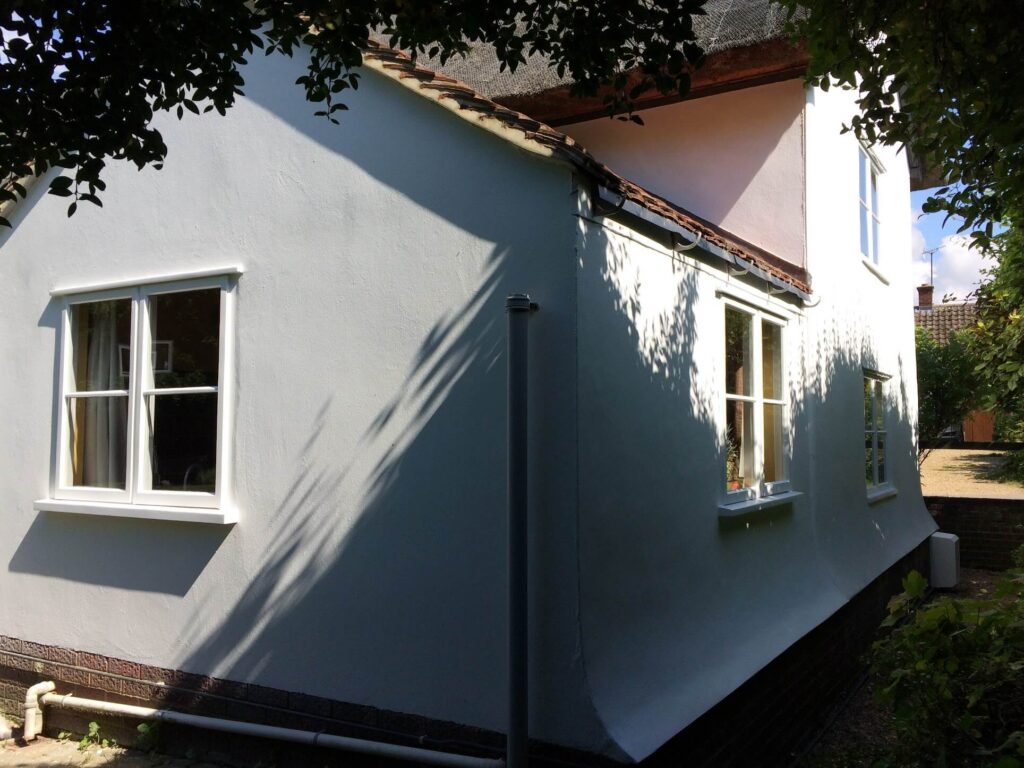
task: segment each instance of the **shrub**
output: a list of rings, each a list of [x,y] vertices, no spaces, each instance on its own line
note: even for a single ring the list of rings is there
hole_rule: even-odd
[[[946,429],[959,425],[970,411],[977,405],[981,397],[980,383],[975,369],[977,360],[966,344],[964,333],[953,333],[946,344],[939,343],[923,328],[918,326],[916,330],[916,344],[918,389],[919,463],[923,461],[934,441],[938,440]]]
[[[915,571],[904,580],[904,592],[890,601],[890,615],[882,625],[891,629],[872,649],[872,670],[878,679],[876,696],[893,710],[899,745],[887,765],[951,768],[1022,768],[1024,764],[1024,569],[1024,551],[1018,550],[1015,561],[1019,567],[1008,572],[991,595],[978,599],[943,597],[925,604],[926,580]]]

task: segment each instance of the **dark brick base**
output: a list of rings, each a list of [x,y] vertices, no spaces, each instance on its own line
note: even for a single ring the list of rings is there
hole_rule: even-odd
[[[0,711],[19,715],[27,687],[42,680],[54,679],[60,692],[97,699],[168,708],[199,714],[491,757],[501,756],[505,737],[498,733],[302,694],[148,666],[108,657],[0,636]],[[912,567],[927,574],[927,541],[859,593],[853,600],[645,761],[644,765],[674,767],[784,766],[822,729],[836,703],[862,672],[861,656],[874,636],[890,596],[901,590],[900,580]],[[163,724],[158,737],[160,750],[183,754],[187,752],[241,766],[271,764],[283,768],[294,766],[384,766],[384,762],[343,753]],[[138,721],[95,717],[49,707],[46,718],[46,734],[54,735],[61,730],[83,733],[90,719],[99,720],[103,735],[128,745],[134,743]],[[608,766],[614,764],[594,756],[537,743],[531,745],[534,766]]]
[[[875,636],[880,622],[887,614],[886,606],[891,596],[902,591],[901,579],[912,569],[928,574],[928,545],[927,540],[855,596],[848,604],[788,649],[744,685],[688,727],[642,764],[654,768],[765,768],[790,765],[828,723],[838,704],[860,679],[864,669],[862,658]]]
[[[1024,544],[1024,500],[976,498],[926,497],[924,502],[942,531],[956,534],[960,539],[960,562],[963,567],[996,570],[1005,570],[1012,565],[1011,554],[1013,550]]]
[[[505,737],[495,732],[292,692],[138,664],[129,661],[25,641],[0,635],[0,711],[20,718],[27,687],[43,680],[54,680],[59,693],[72,693],[80,697],[185,711],[196,714],[490,757],[501,756]],[[242,766],[262,764],[279,766],[385,766],[380,760],[354,758],[352,754],[163,724],[159,727],[161,747],[208,756]],[[61,729],[82,734],[91,719],[102,723],[101,733],[129,746],[136,741],[138,721],[90,715],[51,707],[46,712],[45,733],[54,737]]]

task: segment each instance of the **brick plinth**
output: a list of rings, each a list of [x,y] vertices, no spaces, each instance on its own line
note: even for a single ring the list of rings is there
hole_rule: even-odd
[[[960,562],[963,567],[996,570],[1004,570],[1012,565],[1011,552],[1024,543],[1024,500],[979,498],[925,497],[925,503],[942,531],[956,534],[960,539]]]
[[[832,616],[793,645],[732,694],[701,717],[641,764],[653,768],[738,768],[788,766],[825,726],[837,706],[864,672],[863,656],[876,635],[879,624],[886,615],[889,598],[902,590],[901,579],[912,569],[928,574],[927,540],[870,584]]]

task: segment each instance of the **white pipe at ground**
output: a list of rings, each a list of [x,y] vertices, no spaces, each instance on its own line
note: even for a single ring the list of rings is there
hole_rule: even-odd
[[[504,768],[504,760],[482,758],[294,729],[256,724],[117,703],[77,698],[70,694],[61,695],[47,691],[38,701],[42,704],[89,712],[97,712],[148,720],[153,720],[213,730],[355,752],[385,758],[414,762],[424,765],[445,766],[452,768]],[[28,725],[28,716],[26,708],[26,734]]]
[[[55,684],[51,681],[46,681],[35,684],[27,689],[24,707],[24,717],[23,738],[26,742],[34,740],[43,728],[43,714],[40,704],[40,697],[55,690]]]

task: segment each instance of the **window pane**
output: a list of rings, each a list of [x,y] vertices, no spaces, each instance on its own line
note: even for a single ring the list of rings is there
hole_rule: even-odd
[[[868,202],[867,187],[868,163],[868,159],[864,151],[859,151],[859,195],[861,201]]]
[[[151,474],[150,489],[161,491],[194,491],[215,492],[217,425],[217,393],[196,393],[177,395],[150,395],[145,399],[150,430]]]
[[[785,474],[783,438],[783,425],[784,411],[782,405],[764,404],[764,444],[763,477],[764,482],[773,482],[786,479]]]
[[[762,357],[764,397],[768,399],[783,399],[782,370],[782,327],[766,321],[762,321]]]
[[[727,394],[751,395],[751,332],[752,316],[727,306],[726,313],[726,388]]]
[[[878,483],[880,484],[886,482],[885,451],[886,445],[886,437],[885,433],[879,433],[876,438],[877,446],[876,452]]]
[[[726,454],[727,472],[727,490],[737,490],[753,486],[754,480],[753,431],[753,403],[729,400],[726,404],[727,416]]]
[[[865,432],[865,475],[868,487],[874,484],[874,456],[873,443],[874,433],[870,432]]]
[[[127,389],[130,370],[131,299],[117,299],[107,301],[80,303],[71,306],[71,336],[73,375],[75,391],[95,391]]]
[[[869,257],[869,215],[865,206],[861,203],[860,210],[860,244],[861,252],[864,257]]]
[[[67,401],[69,411],[71,468],[72,472],[71,482],[73,486],[80,486],[124,489],[126,484],[127,429],[128,397],[123,395],[82,398],[70,397]]]
[[[871,198],[870,202],[872,215],[877,219],[879,210],[878,205],[877,176],[872,166],[870,174],[871,190]]]
[[[213,289],[152,295],[149,306],[153,343],[151,351],[156,387],[216,386],[218,382],[220,313],[220,289]]]
[[[866,378],[864,380],[864,422],[865,430],[872,430],[874,421],[873,410],[873,386],[874,382],[870,379]]]
[[[877,218],[873,217],[871,223],[872,249],[872,258],[874,263],[879,264],[879,224]]]
[[[874,422],[876,431],[885,429],[884,420],[884,408],[883,383],[879,381],[873,381],[874,391],[874,413],[875,417]]]

